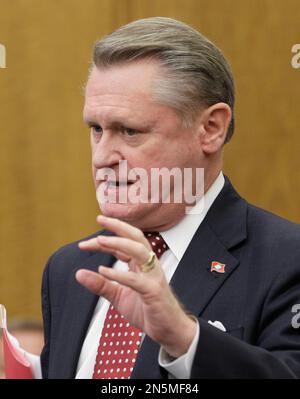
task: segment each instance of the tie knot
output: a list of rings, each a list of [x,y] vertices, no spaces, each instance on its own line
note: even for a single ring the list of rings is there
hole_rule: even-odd
[[[145,236],[149,242],[152,248],[152,249],[158,258],[160,258],[164,252],[168,249],[168,246],[160,234],[156,232],[147,232],[146,231]]]

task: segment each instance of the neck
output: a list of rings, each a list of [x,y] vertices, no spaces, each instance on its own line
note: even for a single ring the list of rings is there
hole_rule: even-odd
[[[186,206],[192,207],[192,206],[196,204],[188,204],[179,208],[177,204],[171,205],[167,213],[160,217],[158,210],[157,212],[155,220],[153,220],[153,213],[148,225],[148,219],[143,221],[143,225],[133,224],[145,232],[155,231],[160,232],[166,231],[170,229],[174,226],[178,224],[186,215]],[[218,177],[221,171],[221,168],[205,174],[204,187],[204,196],[214,183]],[[202,198],[198,198],[197,203],[200,199]]]

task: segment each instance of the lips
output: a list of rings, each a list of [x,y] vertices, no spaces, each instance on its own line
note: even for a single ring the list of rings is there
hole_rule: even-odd
[[[105,181],[107,184],[108,188],[122,187],[133,184],[136,182],[134,181]]]
[[[119,188],[128,186],[133,184],[137,182],[138,177],[132,168],[128,168],[126,160],[119,160],[119,166],[114,168],[107,167],[103,167],[99,169],[94,169],[95,175],[95,181],[97,182],[97,186],[100,185],[105,185],[107,189]]]
[[[137,182],[137,180],[133,181],[134,180],[108,180],[104,179],[106,180],[98,180],[97,183],[97,187],[105,185],[104,186],[105,191],[108,190],[113,190],[127,188]]]

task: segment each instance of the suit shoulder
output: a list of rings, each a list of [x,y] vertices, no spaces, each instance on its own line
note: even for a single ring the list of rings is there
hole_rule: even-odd
[[[81,264],[89,255],[89,251],[83,251],[78,247],[78,243],[82,241],[87,240],[103,233],[103,231],[99,231],[83,238],[67,244],[61,247],[51,255],[49,259],[46,267],[51,268],[51,271],[56,270],[60,270],[60,272],[64,272],[68,271],[76,266],[76,264]]]
[[[51,255],[43,272],[42,287],[42,298],[45,303],[51,303],[52,308],[61,308],[63,305],[64,298],[70,283],[74,283],[75,279],[75,271],[80,268],[84,268],[88,263],[91,252],[87,251],[83,251],[79,249],[78,244],[79,242],[96,236],[105,233],[100,231],[63,246]]]
[[[76,253],[77,251],[81,252],[78,246],[79,242],[93,238],[101,234],[103,234],[103,231],[98,231],[96,232],[91,234],[85,237],[79,239],[70,243],[64,245],[57,250],[54,254],[55,255],[66,255],[71,254],[75,251]]]
[[[249,205],[248,210],[248,224],[247,222],[248,235],[256,251],[260,253],[264,250],[274,261],[280,259],[283,260],[285,258],[287,262],[291,262],[293,260],[299,265],[300,248],[299,244],[300,240],[300,225],[283,218],[272,213],[252,205]]]
[[[300,237],[300,224],[290,221],[284,218],[274,214],[268,211],[253,205],[248,204],[248,223],[257,229],[260,229],[264,232],[268,231],[273,232],[275,236],[293,237],[294,236]]]

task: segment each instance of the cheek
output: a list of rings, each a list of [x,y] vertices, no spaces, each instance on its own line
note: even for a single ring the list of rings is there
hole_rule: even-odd
[[[181,145],[177,145],[167,149],[160,155],[160,163],[162,167],[164,166],[169,168],[176,167],[180,168],[189,165],[191,165],[191,160],[193,156],[193,149],[188,149],[186,145],[182,144]]]
[[[183,133],[182,135],[177,135],[171,140],[161,143],[161,145],[156,147],[160,149],[158,149],[156,155],[160,159],[160,163],[165,166],[172,167],[184,167],[190,165],[193,161],[197,155],[199,143],[195,139],[189,135]]]
[[[96,150],[96,145],[93,139],[90,140],[90,146],[91,152],[92,158]]]
[[[190,167],[194,167],[199,166],[200,168],[201,161],[203,154],[201,150],[201,148],[198,141],[194,140],[190,139],[192,140],[186,140],[180,143],[177,147],[174,153],[174,158],[177,159],[177,162],[179,166]]]
[[[96,176],[97,169],[92,165],[91,170],[92,174],[92,178],[95,186],[97,187]]]

